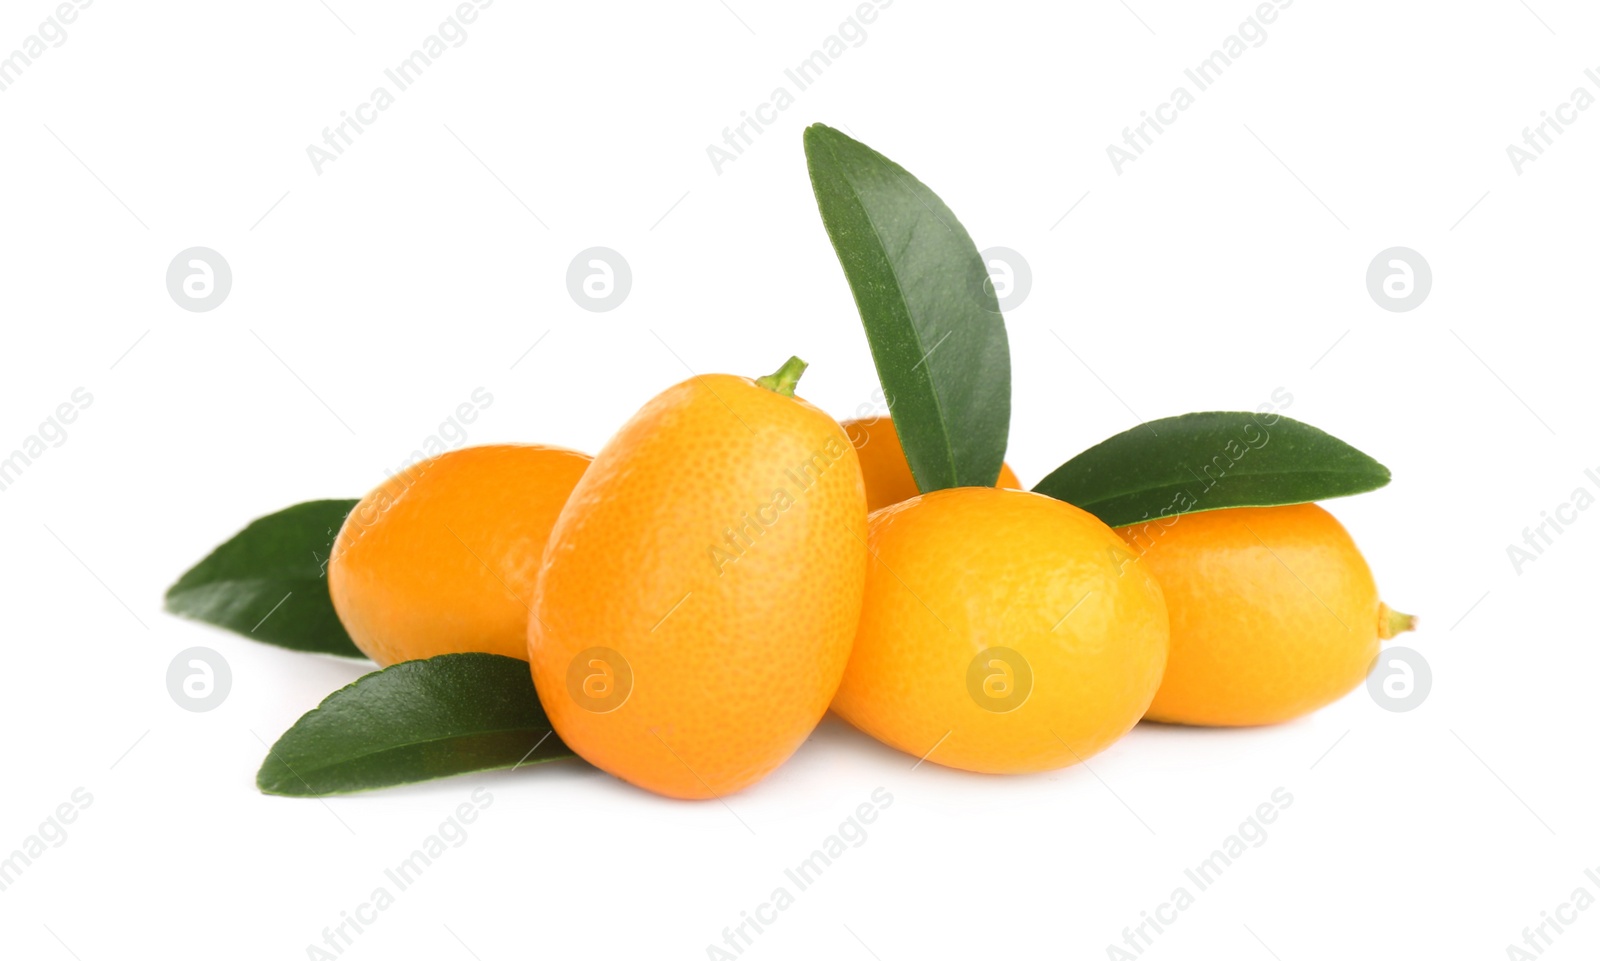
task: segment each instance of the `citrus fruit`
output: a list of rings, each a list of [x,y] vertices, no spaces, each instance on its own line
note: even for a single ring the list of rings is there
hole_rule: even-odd
[[[991,488],[954,488],[924,494],[872,514],[868,522],[872,557],[857,638],[833,709],[852,725],[907,754],[956,768],[987,773],[1021,773],[1064,767],[1095,754],[1127,732],[1141,718],[1160,682],[1167,649],[1167,619],[1160,588],[1111,529],[1085,511],[1043,495]]]
[[[1147,715],[1154,721],[1223,726],[1270,724],[1298,717],[1334,701],[1361,683],[1378,654],[1380,641],[1413,627],[1416,619],[1392,611],[1380,601],[1371,570],[1347,532],[1328,512],[1313,503],[1288,506],[1204,511],[1118,529],[1163,587],[1171,621],[1171,647],[1165,677]]]
[[[484,652],[526,658],[526,624],[538,567],[549,532],[566,498],[591,461],[587,455],[560,448],[532,445],[489,445],[459,449],[425,460],[389,478],[362,499],[347,517],[334,542],[328,566],[329,589],[335,609],[356,646],[381,666],[447,653]]]
[[[722,796],[758,781],[792,754],[820,720],[840,680],[859,614],[866,569],[866,507],[858,459],[837,421],[792,394],[804,363],[793,358],[778,373],[759,381],[728,375],[698,376],[670,388],[646,404],[602,449],[564,507],[550,538],[529,624],[529,652],[536,689],[558,735],[583,758],[628,782],[681,799]]]
[[[899,440],[892,418],[885,416],[842,421],[842,426],[857,451],[865,483],[869,511],[874,511],[917,495],[919,491]],[[1022,486],[1010,466],[1003,463],[995,487],[1021,490]]]

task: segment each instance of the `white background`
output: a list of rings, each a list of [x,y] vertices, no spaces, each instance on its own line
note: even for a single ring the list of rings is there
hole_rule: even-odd
[[[469,834],[344,951],[344,958],[700,958],[879,786],[895,798],[870,831],[745,950],[744,958],[1101,957],[1279,786],[1295,799],[1267,834],[1144,951],[1144,958],[1499,958],[1600,867],[1593,798],[1597,510],[1586,513],[1519,575],[1505,551],[1600,468],[1594,413],[1597,108],[1588,110],[1519,176],[1505,150],[1600,67],[1600,12],[1574,0],[1296,3],[1120,177],[1105,153],[1254,10],[1252,2],[896,3],[739,159],[717,175],[705,153],[853,11],[853,3],[496,4],[337,161],[317,175],[305,152],[452,11],[450,2],[101,3],[0,94],[1,453],[11,451],[80,386],[94,403],[0,498],[5,634],[0,853],[9,852],[81,786],[94,802],[0,898],[4,955],[21,958],[301,958],[478,786],[495,798]],[[253,517],[308,498],[358,496],[407,456],[478,386],[495,397],[467,441],[538,441],[594,451],[645,399],[694,371],[765,374],[793,352],[812,362],[801,393],[842,417],[870,401],[877,383],[847,287],[814,208],[800,144],[804,124],[820,120],[845,129],[908,167],[950,203],[981,247],[1010,246],[1032,264],[1033,291],[1007,318],[1015,373],[1010,461],[1029,484],[1081,449],[1150,416],[1254,407],[1281,386],[1294,395],[1288,413],[1352,442],[1394,470],[1389,488],[1329,505],[1362,545],[1389,603],[1423,617],[1405,641],[1433,665],[1432,695],[1409,714],[1382,711],[1364,690],[1290,725],[1234,731],[1143,726],[1087,765],[1033,778],[972,776],[898,755],[830,718],[787,766],[725,805],[660,800],[573,762],[320,801],[262,797],[252,785],[264,745],[363,666],[269,647],[162,614],[161,593],[178,574]],[[231,297],[210,314],[179,310],[163,285],[169,260],[196,244],[221,250],[235,273]],[[233,693],[212,713],[186,713],[167,694],[167,662],[192,645],[212,646],[232,664]],[[614,247],[633,265],[633,293],[609,314],[579,309],[563,279],[576,251]],[[1432,295],[1407,314],[1379,309],[1363,280],[1377,251],[1412,246],[1433,265]],[[51,3],[13,0],[0,11],[0,55],[37,30]],[[1600,947],[1600,910],[1589,909],[1545,953],[1588,958]]]

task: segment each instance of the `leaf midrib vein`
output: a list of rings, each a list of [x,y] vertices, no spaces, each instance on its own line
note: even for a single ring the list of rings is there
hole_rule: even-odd
[[[324,771],[336,766],[379,756],[400,749],[474,737],[506,733],[548,731],[553,730],[549,726],[541,727],[515,726],[517,727],[489,729],[463,734],[453,734],[407,741],[403,743],[380,749],[352,755],[322,764],[313,763],[308,770],[314,773]],[[276,745],[269,752],[269,756],[277,759],[292,771],[296,770],[287,761],[277,757]]]
[[[857,189],[845,164],[840,161],[839,155],[831,143],[828,148],[830,154],[840,169],[841,179],[849,191],[852,200],[869,224],[895,282],[895,290],[910,323],[911,332],[920,357],[925,356],[923,340],[904,292],[904,284],[879,227]],[[928,359],[927,383],[938,417],[938,423],[947,457],[950,479],[956,483],[960,482],[943,401],[934,382],[931,358]],[[919,213],[917,223],[922,217]]]
[[[1309,474],[1314,473],[1344,475],[1365,475],[1375,477],[1380,476],[1372,472],[1353,469],[1333,470],[1320,468],[1315,470],[1291,469],[1248,471],[1237,472],[1233,476],[1260,477],[1293,474]],[[1098,496],[1088,503],[1101,503],[1114,498],[1185,486],[1189,481],[1176,480],[1147,486],[1130,488]],[[1228,475],[1224,475],[1218,482],[1225,479]]]

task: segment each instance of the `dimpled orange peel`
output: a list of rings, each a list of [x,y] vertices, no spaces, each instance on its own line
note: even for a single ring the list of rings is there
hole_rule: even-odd
[[[947,766],[985,773],[1025,773],[1064,767],[1097,753],[1126,733],[1142,717],[1160,681],[1167,651],[1167,618],[1160,587],[1112,530],[1086,511],[1040,494],[991,488],[954,488],[923,494],[870,515],[871,557],[860,625],[848,668],[832,707],[852,725],[907,754]]]
[[[866,567],[866,504],[858,458],[837,421],[792,394],[805,364],[793,357],[776,374],[756,380],[728,375],[695,376],[650,400],[607,444],[573,492],[550,537],[529,626],[529,655],[539,697],[561,739],[592,764],[647,790],[678,798],[721,797],[759,781],[794,752],[820,720],[837,688],[859,617]]]
[[[591,461],[587,455],[560,448],[532,445],[486,445],[455,450],[421,462],[389,478],[362,499],[345,520],[334,543],[328,567],[329,591],[339,617],[357,647],[381,666],[447,653],[482,652],[525,658],[528,611],[545,543],[566,498]]]
[[[1147,715],[1152,720],[1199,725],[1232,726],[1271,724],[1301,716],[1338,699],[1361,683],[1378,655],[1380,642],[1415,626],[1416,618],[1393,611],[1380,601],[1371,570],[1347,532],[1328,512],[1313,503],[1287,506],[1225,509],[1178,515],[1170,524],[1157,522],[1118,529],[1163,587],[1171,620],[1171,647],[1166,674]]]
[[[890,416],[846,420],[841,424],[859,456],[866,488],[868,510],[874,511],[916,496],[919,491]],[[1022,490],[1022,485],[1009,465],[1002,464],[995,487]]]

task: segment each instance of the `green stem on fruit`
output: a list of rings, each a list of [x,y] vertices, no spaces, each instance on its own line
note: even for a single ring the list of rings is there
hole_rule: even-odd
[[[1416,629],[1418,624],[1418,618],[1412,615],[1401,613],[1390,608],[1380,601],[1378,623],[1378,634],[1380,639],[1385,640],[1392,638],[1402,633]]]
[[[786,397],[794,398],[794,389],[808,364],[796,356],[791,356],[775,373],[755,379],[756,384]]]

